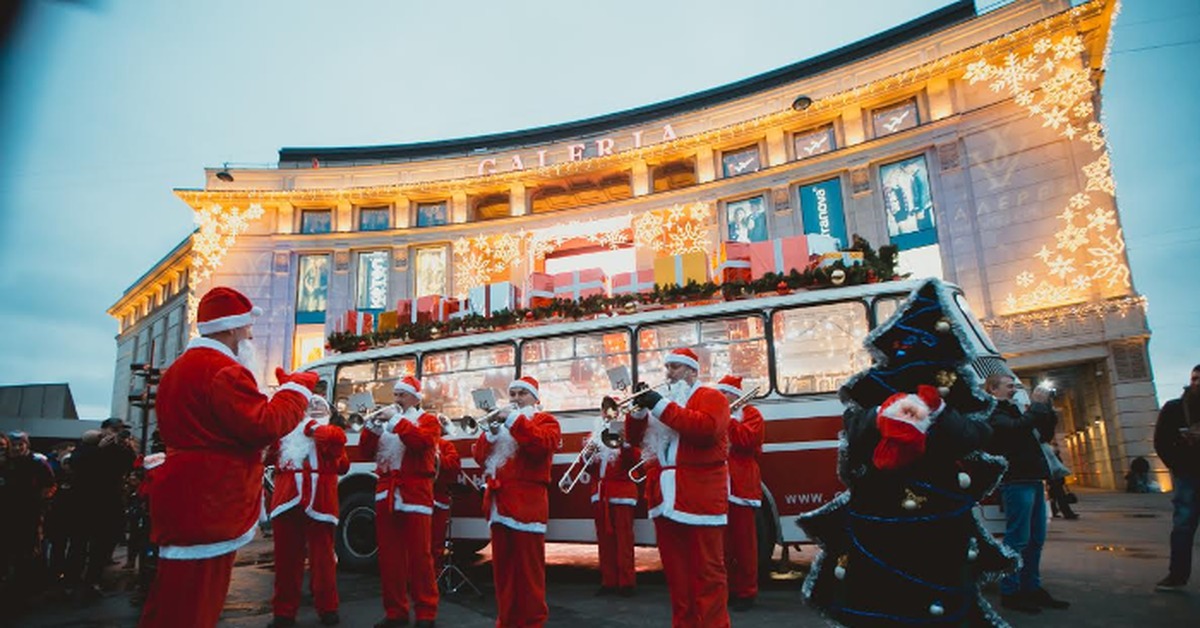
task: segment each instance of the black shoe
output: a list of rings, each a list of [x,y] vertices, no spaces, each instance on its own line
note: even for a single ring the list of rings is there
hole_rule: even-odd
[[[1028,600],[1043,608],[1060,609],[1066,609],[1070,607],[1070,603],[1065,601],[1054,598],[1043,588],[1039,588],[1027,593]]]
[[[415,628],[435,628],[436,624],[435,620],[417,620],[415,624]]]
[[[331,612],[320,613],[319,620],[321,624],[327,626],[338,625],[340,622],[340,614],[336,611],[329,611]]]
[[[753,606],[755,602],[755,598],[751,597],[747,597],[745,598],[735,598],[730,605],[732,610],[738,612],[742,612],[749,611]]]
[[[395,618],[397,619],[386,618],[374,624],[374,628],[399,628],[409,625],[409,619],[405,617],[403,618]]]
[[[616,587],[602,586],[594,593],[594,597],[603,597],[616,595],[617,591]]]
[[[290,628],[296,626],[296,621],[294,617],[288,617],[275,615],[271,622],[267,624],[267,628]]]
[[[1156,591],[1170,592],[1182,590],[1187,585],[1187,581],[1168,575],[1167,577],[1157,583],[1155,587]]]
[[[1064,515],[1064,518],[1068,520],[1076,520],[1080,518],[1078,514],[1074,513],[1072,513]]]
[[[1019,593],[1010,595],[1001,595],[1001,606],[1008,609],[1030,614],[1037,614],[1041,612],[1041,608],[1024,594]]]
[[[617,588],[617,595],[621,597],[628,598],[636,596],[636,591],[635,587],[631,586],[625,586]]]

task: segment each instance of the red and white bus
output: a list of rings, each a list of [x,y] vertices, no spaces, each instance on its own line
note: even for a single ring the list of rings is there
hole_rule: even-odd
[[[690,347],[700,355],[702,382],[713,382],[730,372],[743,376],[746,391],[757,385],[762,395],[752,401],[767,421],[761,465],[764,499],[758,516],[760,555],[768,559],[777,544],[799,544],[809,540],[795,521],[798,514],[822,506],[844,488],[835,475],[843,406],[835,395],[840,384],[872,363],[862,343],[869,330],[889,317],[921,282],[910,280],[798,292],[792,294],[655,310],[577,321],[544,323],[331,356],[303,367],[320,375],[335,407],[345,414],[350,397],[370,393],[378,406],[393,403],[393,382],[408,374],[422,378],[425,408],[453,419],[481,413],[472,406],[472,390],[491,387],[504,400],[510,380],[527,374],[539,379],[543,407],[559,419],[563,435],[562,449],[554,456],[554,482],[550,488],[550,519],[545,540],[552,542],[595,542],[589,491],[581,488],[564,495],[556,485],[597,423],[602,397],[613,393],[606,371],[625,365],[636,380],[654,385],[664,380],[663,355],[672,348]],[[373,563],[375,550],[373,461],[358,455],[357,434],[350,434],[351,470],[340,480],[341,515],[336,543],[342,566],[366,568]],[[457,496],[452,507],[452,536],[458,548],[476,550],[486,545],[489,534],[481,509],[481,493],[473,488]],[[959,289],[951,287],[964,328],[974,330],[975,369],[982,375],[1009,369],[970,311]],[[452,422],[459,432],[446,437],[454,442],[463,460],[463,484],[479,485],[482,471],[470,455],[476,437],[461,420]],[[634,531],[638,544],[654,545],[654,529],[641,505]],[[985,508],[985,518],[1003,517]]]

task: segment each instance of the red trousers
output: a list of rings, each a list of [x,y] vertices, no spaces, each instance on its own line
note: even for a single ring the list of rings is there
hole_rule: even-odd
[[[682,524],[661,516],[654,518],[658,546],[668,586],[672,608],[672,626],[678,628],[725,628],[731,625],[727,607],[728,599],[723,547],[724,526],[703,526]]]
[[[376,502],[376,522],[379,565],[380,569],[383,602],[387,619],[407,619],[409,615],[409,594],[412,598],[416,620],[436,620],[439,596],[430,545],[430,515],[393,510],[388,500]]]
[[[440,509],[435,506],[431,522],[431,551],[434,559],[435,569],[439,569],[444,566],[445,540],[450,512],[448,509]]]
[[[491,524],[492,563],[498,613],[496,628],[507,628],[541,627],[545,624],[549,613],[546,601],[545,574],[545,536],[539,533],[517,531],[500,524]]]
[[[597,502],[593,506],[601,576],[601,586],[606,587],[632,587],[636,585],[634,550],[634,534],[633,530],[634,506]]]
[[[339,605],[336,577],[336,557],[333,544],[336,525],[315,520],[308,516],[299,508],[292,508],[274,519],[272,523],[275,563],[275,575],[273,605],[273,612],[275,616],[295,618],[300,605],[307,544],[307,554],[310,570],[310,587],[317,613],[337,612]]]
[[[736,598],[755,598],[758,590],[758,574],[757,539],[755,517],[755,509],[750,506],[729,503],[728,523],[724,537],[725,545],[724,559],[728,577],[728,584],[731,595]]]
[[[211,628],[217,624],[228,590],[236,551],[212,558],[199,560],[181,560],[159,559],[157,573],[144,606],[139,623],[140,628]]]

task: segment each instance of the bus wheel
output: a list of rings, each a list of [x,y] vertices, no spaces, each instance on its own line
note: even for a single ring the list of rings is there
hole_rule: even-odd
[[[773,556],[776,545],[777,534],[776,525],[777,520],[768,502],[764,499],[762,505],[755,510],[755,521],[757,542],[758,572],[760,581],[769,578],[773,565]]]
[[[355,571],[370,571],[376,568],[377,545],[376,540],[374,495],[368,491],[357,491],[346,497],[341,503],[339,520],[335,538],[335,548],[339,562],[339,567]]]

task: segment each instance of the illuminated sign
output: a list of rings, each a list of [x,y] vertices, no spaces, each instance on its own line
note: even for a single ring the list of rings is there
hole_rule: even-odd
[[[536,167],[543,167],[557,163],[572,162],[613,155],[616,149],[617,141],[610,137],[604,137],[588,142],[577,142],[568,145],[563,153],[554,153],[566,158],[554,160],[549,149],[539,150],[524,157],[520,154],[514,154],[508,161],[507,171],[520,171],[525,169],[527,163],[536,163]],[[477,175],[484,176],[500,172],[499,160],[495,158],[488,158],[480,161],[477,167]],[[644,145],[645,131],[639,130],[631,133],[629,149],[638,149]],[[676,139],[677,135],[670,124],[662,126],[660,142],[666,142]]]

